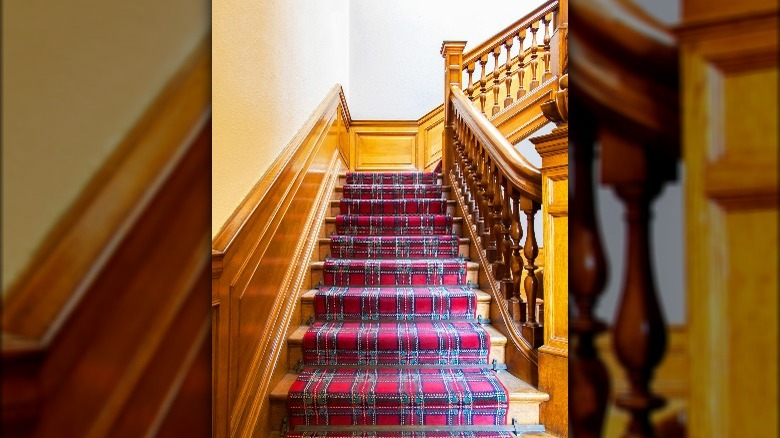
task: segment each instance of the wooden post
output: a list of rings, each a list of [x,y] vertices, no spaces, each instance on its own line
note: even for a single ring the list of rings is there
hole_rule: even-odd
[[[454,117],[453,110],[450,100],[450,87],[453,85],[462,86],[462,57],[466,42],[464,41],[444,41],[440,52],[444,59],[445,74],[444,87],[444,125],[442,141],[442,172],[444,176],[444,181],[447,181],[447,175],[451,172],[454,158],[453,153],[453,129]]]

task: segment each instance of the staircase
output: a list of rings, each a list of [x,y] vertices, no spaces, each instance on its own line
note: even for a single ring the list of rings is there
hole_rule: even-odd
[[[455,200],[451,198],[451,187],[442,185],[440,173],[342,173],[331,202],[331,217],[324,219],[317,260],[311,264],[311,289],[301,297],[301,321],[306,321],[288,339],[289,371],[271,393],[271,426],[284,437],[399,436],[435,437],[443,436],[508,437],[524,431],[546,436],[539,420],[539,406],[549,396],[509,373],[504,363],[507,338],[489,324],[491,295],[477,289],[480,264],[469,261],[470,240],[461,236],[463,219],[456,216]]]

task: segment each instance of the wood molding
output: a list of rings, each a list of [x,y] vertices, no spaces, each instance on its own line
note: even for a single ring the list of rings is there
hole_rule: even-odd
[[[267,436],[270,432],[267,404],[270,391],[286,370],[286,350],[283,346],[289,325],[300,323],[297,308],[302,285],[308,277],[307,267],[317,245],[318,236],[338,175],[346,166],[344,150],[349,150],[347,126],[351,137],[362,123],[345,120],[341,87],[336,85],[233,214],[212,242],[212,266],[221,266],[221,275],[215,276],[212,270],[212,302],[218,310],[212,335],[213,355],[215,436]]]
[[[24,436],[140,436],[165,428],[184,428],[196,436],[209,436],[209,378],[198,370],[208,369],[208,307],[202,306],[209,294],[206,288],[209,196],[208,164],[211,156],[210,89],[210,36],[203,41],[114,152],[53,231],[27,269],[5,298],[3,320],[3,367],[17,372],[3,375],[3,386],[13,388],[14,397],[3,399],[3,431]],[[173,412],[186,405],[190,418],[175,417]]]
[[[210,106],[210,89],[203,84],[210,83],[210,35],[196,50],[92,179],[78,198],[49,234],[19,278],[11,285],[3,298],[3,330],[37,340],[46,344],[55,336],[61,324],[78,304],[85,290],[89,288],[103,265],[108,262],[118,243],[137,218],[186,150],[188,136],[193,136],[193,127],[203,123],[205,109]]]
[[[417,121],[371,120],[353,121],[350,133],[350,156],[354,157],[349,169],[361,171],[417,170],[421,168],[422,152],[418,140],[420,127]]]

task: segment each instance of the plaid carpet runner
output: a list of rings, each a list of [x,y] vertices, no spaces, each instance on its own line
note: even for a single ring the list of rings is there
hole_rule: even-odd
[[[475,321],[477,301],[475,292],[466,283],[467,262],[458,255],[459,244],[436,173],[397,173],[348,173],[335,223],[335,232],[330,238],[330,254],[323,265],[323,284],[314,296],[314,320],[303,337],[303,359],[299,374],[289,391],[287,403],[291,437],[449,437],[498,438],[511,436],[509,432],[441,431],[337,431],[303,432],[294,430],[296,426],[408,426],[412,425],[467,426],[505,425],[507,421],[508,393],[492,370],[483,366],[487,364],[490,347],[489,334]]]

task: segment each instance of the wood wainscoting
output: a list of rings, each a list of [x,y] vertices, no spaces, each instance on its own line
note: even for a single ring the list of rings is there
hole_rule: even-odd
[[[351,127],[350,140],[351,158],[350,169],[358,171],[373,171],[408,170],[413,171],[422,168],[424,158],[422,154],[423,150],[418,147],[418,133],[419,129],[417,121],[360,120],[352,122]]]
[[[269,412],[269,393],[287,371],[286,342],[291,329],[300,325],[298,307],[302,285],[308,284],[309,264],[315,254],[319,235],[339,173],[347,167],[344,158],[355,157],[354,153],[346,152],[345,133],[350,124],[344,103],[342,87],[336,84],[310,118],[234,212],[212,241],[213,375],[214,436],[266,437],[270,435]]]
[[[49,236],[24,273],[8,290],[3,302],[3,435],[19,437],[79,436],[88,437],[186,436],[203,437],[211,436],[209,367],[208,244],[209,239],[211,132],[210,95],[211,54],[209,34],[99,171]]]

